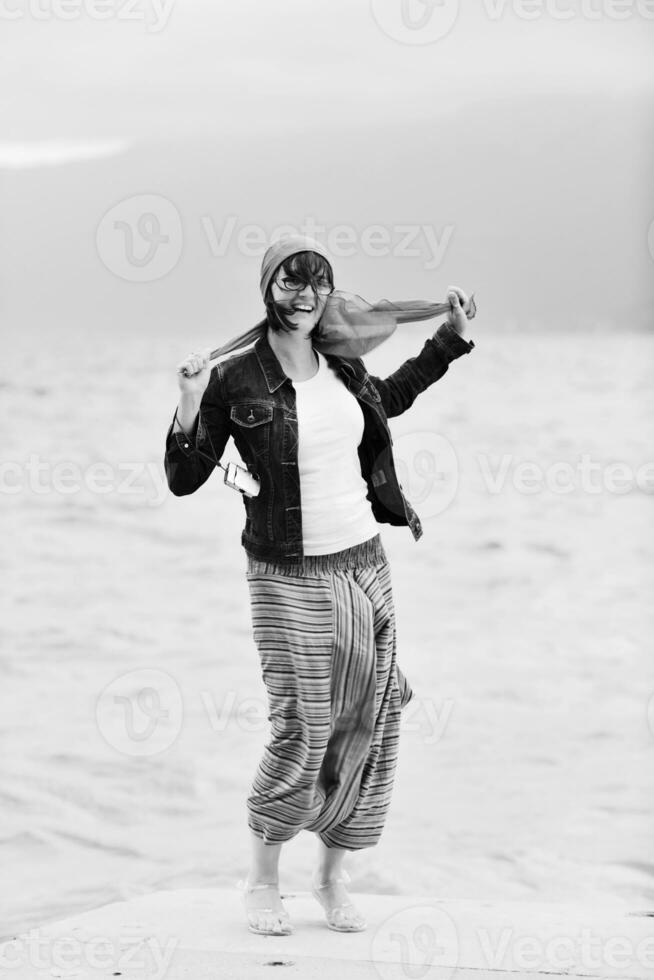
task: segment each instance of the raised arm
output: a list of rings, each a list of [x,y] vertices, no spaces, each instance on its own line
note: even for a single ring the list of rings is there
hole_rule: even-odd
[[[475,342],[464,340],[452,325],[447,322],[441,325],[432,337],[427,338],[419,354],[406,360],[399,368],[385,379],[370,375],[370,380],[379,392],[384,409],[388,418],[400,415],[410,407],[417,396],[445,374],[451,361],[472,350]]]
[[[208,368],[209,360],[208,351],[201,355],[192,355],[178,366],[178,378],[181,394],[175,417],[171,423],[167,432],[164,464],[168,485],[174,495],[180,496],[192,493],[204,484],[221,458],[230,434],[229,412],[223,397],[221,365],[217,364],[213,369]],[[185,375],[184,370],[191,373]]]

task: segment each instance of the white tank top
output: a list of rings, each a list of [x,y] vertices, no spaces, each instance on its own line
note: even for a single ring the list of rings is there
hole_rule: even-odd
[[[317,555],[339,551],[370,539],[380,530],[366,496],[367,486],[362,474],[357,449],[363,436],[364,426],[363,411],[356,398],[330,368],[323,354],[316,350],[319,361],[318,372],[308,380],[292,382],[296,392],[298,427],[298,456],[304,553]]]

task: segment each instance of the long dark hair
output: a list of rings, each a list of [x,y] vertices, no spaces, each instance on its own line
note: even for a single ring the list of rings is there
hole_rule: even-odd
[[[264,299],[266,310],[267,323],[274,332],[280,331],[291,332],[296,330],[297,326],[288,320],[285,310],[291,309],[289,304],[276,302],[272,296],[272,284],[281,271],[304,282],[314,282],[320,279],[327,279],[331,286],[334,287],[333,272],[331,266],[324,257],[314,251],[303,251],[294,254],[285,260],[275,272],[268,285]],[[310,335],[312,336],[317,331],[318,323]]]

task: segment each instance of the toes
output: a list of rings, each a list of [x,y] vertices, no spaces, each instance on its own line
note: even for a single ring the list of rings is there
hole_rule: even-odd
[[[265,913],[249,912],[249,922],[254,928],[274,933],[281,934],[288,930],[289,926],[287,920],[273,914]]]
[[[360,929],[365,928],[366,924],[363,916],[353,907],[348,908],[338,908],[334,909],[331,916],[333,924],[340,928],[347,927],[355,929]]]

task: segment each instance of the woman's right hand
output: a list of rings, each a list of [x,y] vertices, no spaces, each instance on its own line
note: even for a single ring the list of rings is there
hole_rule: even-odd
[[[206,389],[210,379],[211,370],[210,363],[210,349],[206,348],[202,353],[190,353],[177,367],[177,377],[180,390],[183,394],[193,395],[201,397]]]

